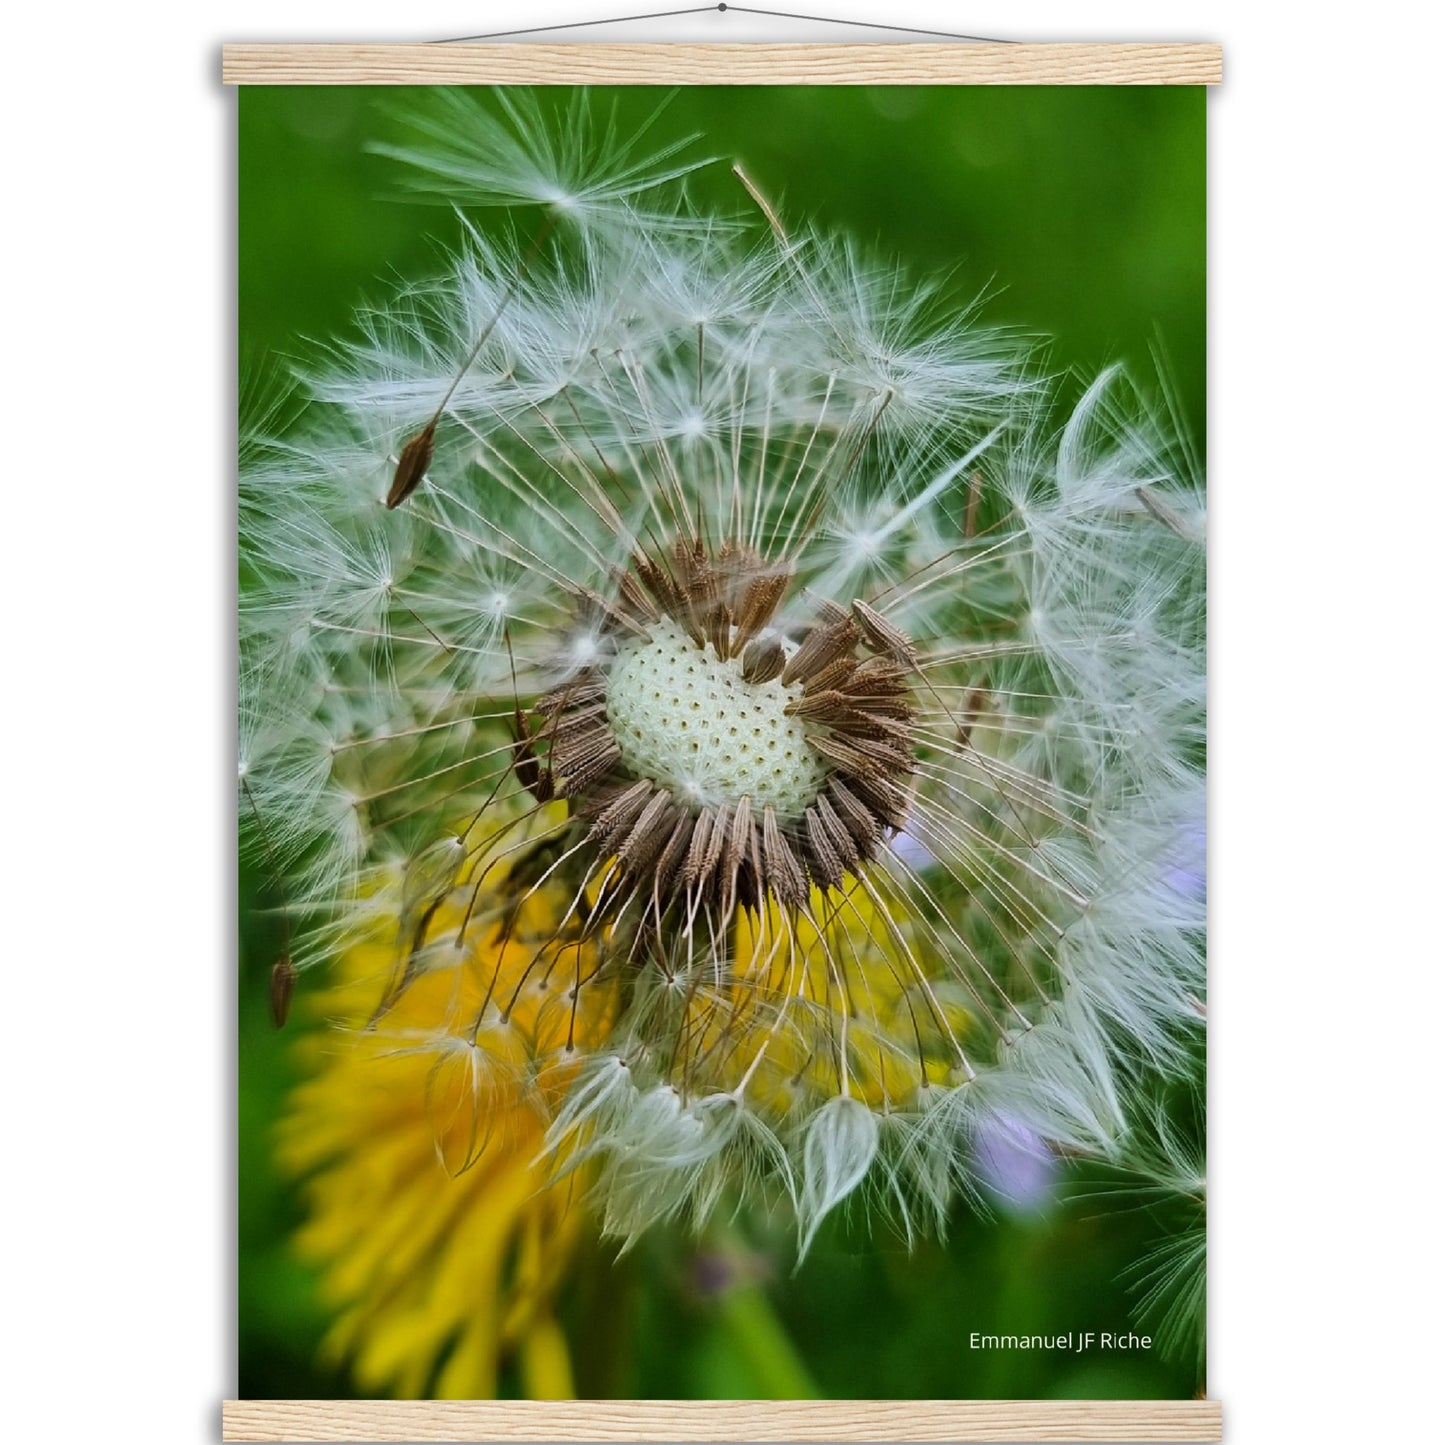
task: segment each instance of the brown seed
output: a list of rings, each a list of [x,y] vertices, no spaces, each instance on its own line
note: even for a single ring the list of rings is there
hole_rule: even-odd
[[[700,537],[695,537],[690,541],[680,536],[674,540],[672,551],[678,565],[675,575],[684,591],[692,593],[711,571],[705,547]]]
[[[911,670],[917,666],[917,653],[912,642],[905,633],[860,599],[854,599],[852,606],[853,612],[868,644],[873,650],[887,655]]]
[[[696,884],[705,890],[710,886],[727,839],[729,810],[724,806],[716,811],[706,810],[699,814],[684,873],[684,879],[688,886]]]
[[[851,708],[871,715],[907,721],[913,717],[915,710],[907,696],[888,693],[873,693],[863,689],[849,691],[845,695]]]
[[[856,739],[846,739],[831,735],[819,735],[810,739],[813,748],[823,757],[847,774],[858,776],[877,771],[879,766],[861,750]]]
[[[589,839],[596,841],[608,838],[607,848],[614,846],[612,840],[621,836],[628,830],[642,812],[653,790],[653,783],[644,779],[634,783],[611,802],[598,816],[589,834]]]
[[[700,538],[690,542],[678,537],[673,546],[675,584],[683,600],[683,606],[674,614],[700,644],[707,638],[703,619],[717,593],[717,581]]]
[[[436,418],[434,418],[410,439],[401,452],[385,502],[386,509],[394,509],[411,495],[423,479],[434,455]]]
[[[566,796],[575,797],[607,775],[620,760],[621,754],[614,741],[599,744],[595,750],[572,764],[566,778],[566,790],[554,781],[554,790]]]
[[[824,889],[840,886],[844,873],[844,863],[829,833],[818,816],[816,803],[804,814],[804,822],[809,848],[809,855],[815,880]]]
[[[635,574],[629,570],[618,568],[613,573],[614,583],[617,588],[619,608],[646,622],[657,621],[659,614]]]
[[[756,844],[754,833],[751,797],[745,793],[734,807],[727,844],[725,867],[730,871],[745,861],[755,852]]]
[[[565,714],[549,729],[552,741],[550,760],[555,771],[564,772],[576,757],[587,755],[613,736],[604,720],[596,717],[576,720]]]
[[[805,695],[823,691],[834,691],[847,687],[858,666],[857,660],[851,656],[844,656],[836,659],[807,679],[804,684]]]
[[[850,737],[870,738],[890,742],[897,746],[901,754],[911,760],[911,731],[905,721],[863,708],[848,708],[825,720],[834,730]]]
[[[580,705],[568,707],[562,714],[554,729],[554,734],[559,734],[564,730],[579,732],[606,726],[607,708],[604,692],[602,697],[594,697]]]
[[[791,579],[791,572],[783,571],[768,573],[750,578],[744,589],[742,598],[736,609],[736,631],[733,642],[734,653],[745,647],[760,629],[770,621]]]
[[[654,598],[662,614],[671,616],[681,621],[685,620],[687,610],[683,594],[670,572],[645,554],[634,558],[633,565],[639,580],[648,593]]]
[[[662,850],[654,871],[654,887],[659,895],[668,893],[687,855],[696,830],[696,820],[685,810],[680,809],[675,820],[672,833]]]
[[[958,721],[958,742],[965,747],[970,746],[972,733],[988,697],[986,689],[980,686],[970,690],[965,699]]]
[[[606,825],[594,824],[589,836],[589,842],[595,844],[598,856],[602,858],[618,854],[631,835],[635,819],[622,819]]]
[[[825,597],[821,597],[809,590],[807,594],[815,605],[819,617],[820,625],[829,626],[847,619],[848,611],[839,604]]]
[[[603,718],[595,717],[574,723],[569,715],[564,715],[555,731],[548,763],[553,776],[555,793],[562,796],[574,796],[589,784],[603,776],[621,756],[616,740]]]
[[[605,598],[588,588],[575,584],[573,591],[576,604],[576,614],[578,625],[584,632],[617,628],[643,639],[649,639],[650,635],[644,622],[633,616],[629,609]]]
[[[878,823],[896,829],[903,826],[907,817],[909,793],[896,779],[881,771],[856,775],[848,780],[849,787],[868,809]]]
[[[768,888],[783,906],[801,907],[807,902],[808,888],[803,872],[779,827],[774,809],[768,806],[764,808],[762,834],[762,851]]]
[[[284,1027],[287,1021],[298,975],[296,969],[289,956],[283,955],[272,967],[269,980],[269,1005],[273,1025],[278,1029]]]
[[[513,769],[522,785],[540,802],[549,802],[553,791],[553,781],[550,773],[544,770],[520,708],[514,705],[511,727],[513,741],[511,752]]]
[[[809,811],[816,816],[817,822],[845,869],[849,869],[860,860],[859,851],[855,840],[843,823],[826,795],[820,794],[815,800]]]
[[[784,707],[785,715],[814,720],[825,721],[845,716],[850,709],[851,700],[842,692],[832,690],[818,693],[807,693],[802,697],[791,700]]]
[[[714,830],[715,817],[712,811],[705,809],[696,816],[683,873],[684,883],[689,886],[697,882],[708,871],[706,861]]]
[[[770,681],[782,673],[786,660],[782,645],[775,639],[756,638],[745,646],[742,656],[742,675],[744,680],[753,684],[760,684]]]
[[[744,870],[750,866],[753,881],[762,873],[757,831],[753,823],[751,797],[745,793],[735,806],[723,856],[721,874],[725,889],[725,913],[739,897],[745,902],[751,899],[753,892]]]
[[[589,669],[580,673],[565,685],[540,698],[533,710],[538,716],[548,717],[569,707],[581,707],[605,698],[606,692],[605,683],[596,673]]]
[[[651,799],[633,826],[630,833],[617,849],[618,860],[625,864],[629,873],[634,876],[642,875],[666,845],[672,830],[674,805],[670,796],[666,791],[659,790]]]
[[[785,686],[800,678],[810,677],[855,646],[859,636],[859,630],[852,620],[846,616],[837,621],[818,627],[811,631],[788,661],[781,678]]]
[[[575,806],[578,817],[596,820],[605,810],[624,796],[634,784],[633,779],[605,781],[594,788],[584,797],[577,799]]]
[[[828,796],[835,808],[839,819],[858,845],[860,856],[864,858],[870,857],[874,846],[881,835],[881,828],[877,816],[852,789],[851,785],[836,777],[828,781]]]
[[[1156,495],[1150,486],[1135,487],[1135,494],[1146,509],[1154,519],[1181,538],[1187,541],[1195,540],[1179,515]]]
[[[891,657],[876,655],[859,661],[854,674],[853,691],[865,686],[871,689],[888,689],[900,692],[906,692],[905,672]]]
[[[688,597],[696,609],[704,610],[721,597],[722,577],[704,557],[700,557],[695,550],[685,586]]]
[[[731,613],[721,598],[715,598],[701,610],[699,620],[707,640],[712,643],[716,655],[721,659],[730,656],[732,627]]]
[[[902,738],[895,736],[876,737],[856,735],[849,735],[848,743],[865,757],[876,764],[879,772],[884,774],[911,773],[916,771],[917,764],[908,741],[909,736],[905,730]]]

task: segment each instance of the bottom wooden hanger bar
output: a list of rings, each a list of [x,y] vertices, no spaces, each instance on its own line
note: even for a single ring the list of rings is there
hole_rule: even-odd
[[[226,1401],[223,1410],[223,1440],[291,1442],[314,1441],[709,1441],[748,1442],[949,1441],[953,1442],[1220,1441],[1223,1415],[1219,1401],[816,1401],[754,1402],[643,1401],[497,1402],[271,1401]]]

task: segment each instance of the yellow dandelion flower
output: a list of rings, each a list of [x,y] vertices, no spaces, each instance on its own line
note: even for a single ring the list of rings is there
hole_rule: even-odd
[[[297,1049],[304,1072],[280,1128],[279,1158],[284,1168],[303,1178],[308,1217],[296,1240],[300,1254],[320,1270],[322,1297],[336,1318],[323,1346],[329,1359],[348,1362],[362,1391],[403,1397],[482,1398],[495,1395],[502,1363],[515,1362],[524,1392],[531,1398],[566,1398],[573,1393],[570,1357],[552,1306],[586,1225],[575,1175],[560,1179],[541,1162],[546,1120],[539,1107],[548,1090],[566,1088],[565,1068],[539,1080],[531,1061],[607,1028],[595,1008],[578,1022],[565,999],[573,978],[556,967],[560,950],[534,947],[556,897],[535,893],[516,918],[496,919],[492,930],[468,929],[464,949],[449,949],[449,966],[426,967],[377,1015],[377,982],[395,963],[396,939],[384,919],[403,877],[379,878],[356,941],[341,950],[335,980],[307,1006],[329,1025],[306,1033]],[[470,1026],[488,990],[519,990],[511,1028],[478,1033]],[[456,898],[431,912],[424,933],[453,931],[467,902],[459,889]]]

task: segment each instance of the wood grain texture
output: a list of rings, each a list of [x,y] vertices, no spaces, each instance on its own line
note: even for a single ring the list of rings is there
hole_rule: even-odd
[[[222,77],[225,84],[512,84],[1030,84],[1215,84],[1222,78],[1222,51],[1219,45],[1175,43],[877,44],[820,43],[804,44],[268,44],[234,43],[223,46]]]
[[[901,1441],[1039,1442],[1092,1441],[1220,1441],[1223,1417],[1218,1400],[1184,1401],[1009,1401],[701,1402],[693,1401],[547,1402],[226,1401],[223,1412],[224,1441],[541,1441],[812,1442]]]

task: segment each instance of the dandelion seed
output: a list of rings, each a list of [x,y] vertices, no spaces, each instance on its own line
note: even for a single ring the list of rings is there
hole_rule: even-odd
[[[448,1167],[475,1170],[505,1111],[535,1121],[537,1167],[585,1180],[604,1230],[630,1240],[657,1221],[766,1201],[793,1211],[802,1245],[846,1198],[882,1199],[907,1229],[942,1226],[953,1198],[974,1188],[970,1139],[994,1120],[1064,1147],[1104,1149],[1126,1128],[1131,1087],[1143,1070],[1180,1070],[1201,984],[1199,900],[1160,885],[1158,863],[1201,812],[1202,616],[1196,487],[1165,431],[1112,371],[1086,390],[1059,436],[1043,426],[1052,398],[1021,345],[832,237],[788,233],[773,207],[746,223],[699,215],[683,199],[674,150],[554,150],[521,104],[504,101],[497,117],[451,116],[403,156],[462,204],[546,206],[565,216],[529,260],[466,233],[452,272],[370,319],[366,339],[315,380],[309,431],[264,455],[245,477],[246,555],[260,581],[245,609],[246,709],[256,720],[247,776],[290,865],[292,895],[313,920],[303,964],[354,957],[357,934],[390,938],[364,1017],[386,1036],[423,995],[435,1012],[406,1050],[447,1076],[466,1060],[466,1138],[439,1124]]]
[[[284,1027],[288,1019],[297,976],[296,968],[289,957],[282,956],[272,967],[269,983],[269,1003],[273,1023],[278,1028]]]

